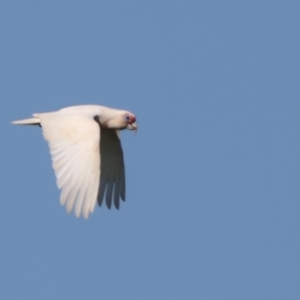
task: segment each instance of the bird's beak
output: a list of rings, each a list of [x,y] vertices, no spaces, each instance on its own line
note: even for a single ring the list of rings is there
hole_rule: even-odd
[[[132,123],[127,125],[127,129],[131,130],[135,130],[133,131],[137,132],[138,127],[136,122],[134,122]]]

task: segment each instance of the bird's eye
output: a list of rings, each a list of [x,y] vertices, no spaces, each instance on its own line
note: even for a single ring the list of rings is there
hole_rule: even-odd
[[[129,115],[125,115],[124,119],[126,123],[127,122],[130,122],[131,118]]]

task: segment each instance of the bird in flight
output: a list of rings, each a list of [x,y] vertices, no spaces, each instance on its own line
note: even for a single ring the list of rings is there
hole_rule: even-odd
[[[120,199],[125,201],[125,169],[121,144],[119,134],[119,130],[127,129],[137,131],[137,125],[135,115],[127,111],[96,105],[80,105],[65,108],[53,112],[33,114],[32,118],[12,122],[13,124],[22,125],[37,125],[42,128],[43,136],[49,145],[53,168],[55,172],[58,187],[61,191],[60,198],[61,205],[65,205],[68,212],[74,211],[77,217],[82,216],[87,219],[94,210],[97,202],[100,207],[105,200],[107,206],[110,210],[112,203],[119,210],[120,203]]]

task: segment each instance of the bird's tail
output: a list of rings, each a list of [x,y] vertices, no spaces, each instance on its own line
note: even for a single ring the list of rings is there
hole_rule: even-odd
[[[32,118],[20,120],[14,121],[13,120],[12,124],[19,125],[40,125],[40,119],[35,117]]]

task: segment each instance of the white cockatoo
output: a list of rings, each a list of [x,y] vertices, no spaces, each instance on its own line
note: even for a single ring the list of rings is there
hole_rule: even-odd
[[[74,211],[77,217],[83,216],[88,219],[89,214],[94,211],[97,201],[100,207],[105,199],[108,208],[112,207],[112,201],[118,210],[121,198],[125,202],[125,170],[123,158],[123,153],[119,137],[119,130],[127,129],[132,130],[137,130],[136,117],[130,112],[97,105],[81,105],[69,107],[53,112],[33,114],[33,118],[11,122],[14,124],[23,125],[37,125],[41,126],[44,137],[49,145],[53,166],[57,180],[57,187],[61,189],[60,204],[65,205],[68,212]]]

